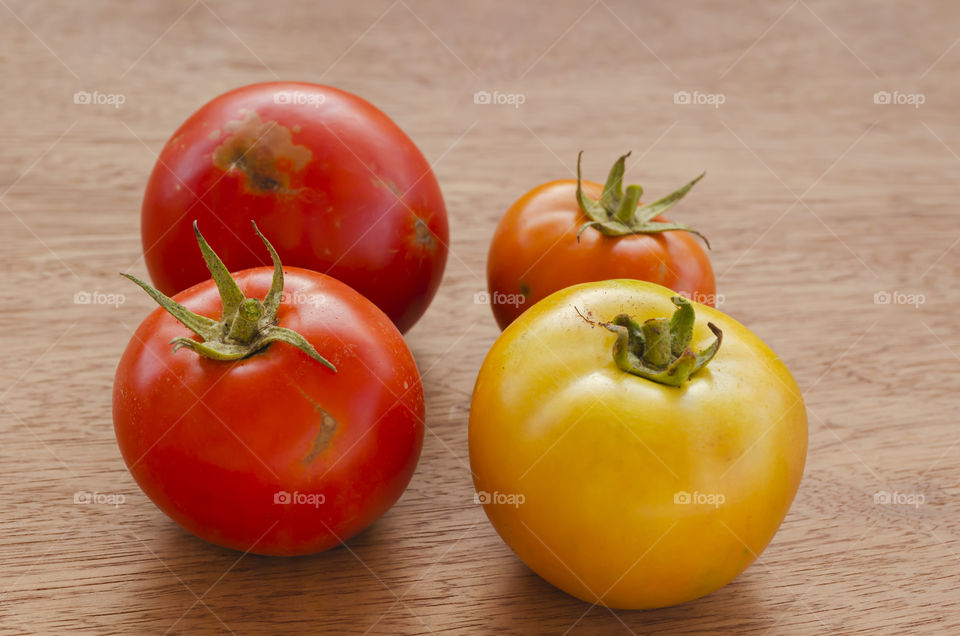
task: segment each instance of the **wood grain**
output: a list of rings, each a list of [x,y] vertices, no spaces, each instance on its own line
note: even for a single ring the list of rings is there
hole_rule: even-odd
[[[0,136],[0,300],[0,628],[5,633],[119,632],[619,633],[628,632],[916,633],[960,631],[960,450],[958,446],[960,200],[960,85],[960,5],[948,2],[630,2],[626,0],[454,3],[433,0],[251,3],[207,0],[146,3],[0,1]],[[425,376],[429,429],[421,462],[407,493],[384,518],[345,547],[301,560],[246,557],[205,544],[180,531],[141,494],[122,463],[112,434],[110,393],[116,360],[152,301],[117,276],[119,270],[145,276],[139,241],[139,204],[146,178],[165,139],[202,102],[234,86],[277,78],[325,82],[358,93],[383,108],[415,139],[434,166],[448,204],[453,239],[446,277],[434,305],[407,337]],[[583,604],[544,583],[513,556],[473,504],[465,427],[475,373],[498,332],[487,307],[472,300],[484,287],[486,246],[497,219],[514,199],[538,182],[571,176],[580,148],[588,175],[602,176],[615,155],[633,149],[628,177],[653,193],[667,192],[704,169],[708,173],[676,214],[710,235],[724,310],[746,323],[786,360],[806,394],[811,436],[806,475],[791,513],[761,559],[729,586],[700,601],[653,612],[613,612]],[[123,506],[74,505],[78,490],[124,494]],[[121,107],[74,104],[77,90],[124,95]],[[923,494],[923,506],[875,505],[877,491]],[[524,95],[522,106],[474,104],[480,90]],[[924,95],[923,105],[874,104],[876,91]],[[725,96],[721,106],[674,104],[677,91]],[[73,303],[82,291],[126,295],[120,306]],[[874,294],[885,291],[924,296],[923,304],[875,304]]]

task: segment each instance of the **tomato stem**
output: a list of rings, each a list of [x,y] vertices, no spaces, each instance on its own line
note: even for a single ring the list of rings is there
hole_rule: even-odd
[[[713,343],[699,353],[695,353],[690,347],[695,319],[695,311],[689,301],[681,296],[675,296],[670,299],[677,308],[671,318],[652,318],[640,325],[627,314],[619,314],[609,323],[604,322],[594,323],[577,310],[581,317],[591,324],[597,324],[617,334],[613,347],[613,359],[621,370],[663,384],[677,387],[681,386],[694,374],[706,366],[716,354],[722,342],[722,331],[711,322],[707,325],[716,337]]]
[[[643,190],[641,186],[631,185],[626,188],[626,194],[620,202],[615,213],[616,218],[626,225],[630,225],[639,203]]]
[[[669,321],[665,318],[658,318],[647,321],[639,326],[643,336],[644,348],[642,355],[644,361],[655,367],[664,367],[669,365],[673,358],[671,350]]]
[[[625,194],[622,183],[626,158],[630,156],[630,151],[618,158],[609,172],[600,200],[590,199],[584,192],[582,186],[581,165],[582,151],[578,154],[577,171],[577,200],[582,212],[590,220],[580,226],[577,236],[578,241],[584,231],[592,227],[607,236],[615,237],[630,234],[655,234],[670,231],[687,231],[700,237],[709,248],[709,241],[703,234],[685,225],[654,219],[667,211],[686,195],[689,191],[706,174],[703,173],[682,187],[668,195],[652,203],[638,207],[644,189],[638,185],[627,186]]]
[[[230,326],[229,335],[228,337],[239,342],[249,344],[256,336],[259,332],[259,321],[263,314],[263,307],[262,302],[254,298],[249,298],[243,300],[240,304],[235,315],[233,322]]]
[[[129,274],[120,274],[139,285],[170,314],[200,338],[178,337],[171,341],[174,351],[185,347],[205,357],[225,361],[242,359],[261,351],[273,342],[283,342],[296,347],[314,359],[336,372],[336,367],[317,352],[313,345],[297,332],[277,325],[277,313],[281,303],[284,284],[282,264],[274,248],[253,222],[253,228],[270,253],[275,268],[271,287],[264,299],[246,298],[225,266],[200,233],[195,220],[194,229],[202,255],[221,296],[222,313],[219,321],[194,313],[148,284]]]

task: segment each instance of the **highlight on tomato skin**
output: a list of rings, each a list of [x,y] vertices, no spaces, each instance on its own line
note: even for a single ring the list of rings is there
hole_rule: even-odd
[[[277,253],[262,234],[261,252],[265,246],[275,265],[242,270],[231,275],[197,230],[195,235],[213,277],[170,298],[144,282],[128,275],[160,304],[140,324],[121,357],[115,376],[113,399],[114,428],[122,458],[142,491],[169,517],[200,539],[231,549],[265,555],[293,556],[323,551],[350,539],[381,517],[404,492],[416,468],[423,443],[425,409],[422,382],[412,354],[394,324],[375,305],[347,285],[316,271],[281,266]]]
[[[449,240],[447,212],[438,183],[429,163],[411,139],[382,111],[356,95],[329,86],[300,82],[270,82],[240,87],[215,98],[191,115],[175,132],[160,153],[145,190],[141,214],[141,238],[148,272],[155,287],[169,296],[207,279],[206,268],[196,252],[191,220],[197,219],[231,272],[266,264],[257,241],[248,231],[250,218],[270,237],[285,264],[326,273],[354,288],[379,306],[404,333],[423,315],[438,289],[446,263]]]
[[[642,188],[633,185],[622,188],[627,153],[614,162],[605,185],[579,178],[580,162],[578,157],[578,179],[561,179],[536,186],[514,202],[500,220],[491,241],[487,259],[487,282],[492,311],[500,329],[505,328],[527,308],[554,292],[574,284],[620,278],[644,280],[665,286],[697,302],[714,306],[717,296],[714,272],[706,249],[707,239],[693,228],[667,220],[663,215],[679,202],[704,175],[699,176],[674,192],[646,205],[639,204]],[[510,302],[496,302],[492,299],[506,299]]]
[[[585,602],[620,609],[653,609],[687,602],[719,590],[751,565],[774,538],[796,495],[804,470],[808,443],[807,416],[801,392],[785,363],[745,326],[718,310],[686,299],[667,288],[644,281],[621,279],[579,284],[562,289],[530,307],[500,334],[481,366],[472,395],[468,435],[470,464],[478,500],[496,532],[525,564],[551,584]]]

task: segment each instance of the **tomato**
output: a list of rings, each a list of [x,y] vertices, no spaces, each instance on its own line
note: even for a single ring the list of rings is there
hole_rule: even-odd
[[[526,308],[556,291],[573,284],[618,278],[640,279],[660,284],[699,302],[714,305],[716,293],[714,274],[709,258],[693,234],[700,234],[685,226],[669,222],[660,215],[680,200],[703,175],[671,194],[653,203],[638,207],[642,187],[630,185],[623,194],[622,181],[627,154],[619,158],[611,170],[605,185],[580,179],[580,162],[578,157],[578,179],[557,180],[537,186],[515,202],[500,220],[491,243],[487,263],[487,275],[490,303],[498,325],[503,329],[519,316]]]
[[[274,82],[245,86],[219,96],[202,107],[184,123],[162,149],[147,186],[142,207],[142,242],[148,272],[157,289],[169,295],[209,278],[203,262],[195,250],[191,222],[197,219],[231,271],[266,264],[256,239],[247,231],[250,218],[271,238],[285,265],[307,268],[329,274],[365,295],[386,313],[403,333],[425,312],[440,283],[447,257],[448,223],[443,199],[430,165],[412,141],[383,112],[355,95],[330,87],[306,83]]]
[[[479,500],[498,534],[531,569],[559,588],[587,602],[628,609],[655,608],[682,603],[718,590],[754,561],[771,540],[788,511],[800,483],[807,450],[807,418],[802,396],[786,365],[748,329],[716,309],[688,301],[661,286],[636,280],[612,280],[569,287],[534,305],[500,335],[484,361],[474,389],[469,422],[469,456]]]
[[[384,313],[353,289],[329,276],[301,268],[281,268],[274,252],[275,268],[250,268],[231,276],[200,238],[215,277],[181,292],[172,300],[136,279],[161,305],[141,322],[120,360],[114,383],[113,412],[116,436],[125,463],[142,490],[162,511],[195,536],[225,547],[267,555],[296,555],[321,551],[344,542],[377,520],[403,493],[417,464],[424,433],[424,400],[419,372],[400,333]]]

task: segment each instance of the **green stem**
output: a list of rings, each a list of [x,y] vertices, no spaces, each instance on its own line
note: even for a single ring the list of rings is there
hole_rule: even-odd
[[[615,217],[620,221],[626,225],[630,225],[638,206],[643,190],[641,186],[631,185],[626,188],[626,194],[620,202],[616,210]]]
[[[264,312],[262,302],[254,298],[245,298],[239,305],[229,331],[228,338],[244,344],[250,344],[259,333],[259,322]]]
[[[703,234],[685,225],[655,219],[671,208],[686,195],[689,191],[706,173],[700,175],[682,187],[668,195],[650,204],[639,206],[639,200],[643,193],[642,187],[638,185],[627,186],[625,193],[622,184],[626,159],[630,153],[620,156],[611,169],[599,200],[590,199],[583,191],[581,169],[582,150],[578,155],[577,168],[577,186],[576,197],[581,210],[589,220],[580,226],[577,236],[578,242],[585,229],[594,228],[607,236],[616,237],[631,234],[655,234],[670,231],[687,231],[700,237],[709,249],[710,243]]]
[[[640,327],[643,336],[644,348],[642,355],[644,361],[655,367],[667,367],[674,357],[671,350],[669,321],[665,318],[659,318],[646,321]]]
[[[694,352],[690,347],[692,341],[695,316],[693,307],[688,300],[680,296],[674,296],[671,300],[677,308],[671,318],[651,318],[640,325],[627,314],[619,314],[609,323],[594,323],[580,314],[588,322],[602,326],[618,335],[613,346],[613,358],[618,368],[629,373],[663,384],[677,387],[681,386],[694,374],[705,367],[717,353],[722,341],[722,331],[711,322],[707,325],[716,337],[713,343],[699,353]]]
[[[245,297],[226,267],[200,233],[195,220],[194,229],[202,255],[221,296],[222,315],[219,321],[196,314],[144,282],[128,274],[121,274],[140,286],[170,314],[200,338],[177,337],[171,342],[174,352],[181,348],[187,348],[202,356],[221,361],[240,360],[261,351],[274,342],[282,342],[298,348],[312,358],[336,372],[336,367],[317,352],[313,345],[297,332],[277,325],[277,313],[281,302],[284,283],[282,264],[274,248],[253,223],[254,230],[264,243],[272,258],[274,269],[271,287],[263,301]]]

